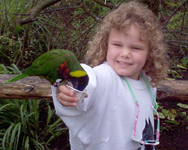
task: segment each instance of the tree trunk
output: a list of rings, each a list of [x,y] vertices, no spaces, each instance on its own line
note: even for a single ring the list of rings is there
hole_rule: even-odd
[[[19,99],[46,99],[50,100],[52,99],[51,94],[51,86],[49,82],[36,76],[32,76],[34,77],[28,77],[15,82],[9,83],[5,85],[0,86],[0,99],[14,99],[12,98]],[[162,100],[169,101],[182,101],[180,102],[187,101],[188,103],[188,80],[177,80],[171,81],[165,80],[161,82],[157,88],[158,89],[157,96],[157,100],[160,101],[164,101]],[[16,75],[2,75],[1,73],[0,78],[0,82],[2,83],[11,78],[15,76]]]

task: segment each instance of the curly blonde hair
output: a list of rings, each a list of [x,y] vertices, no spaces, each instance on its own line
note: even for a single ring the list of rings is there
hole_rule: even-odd
[[[108,40],[111,29],[116,29],[123,32],[125,29],[129,29],[132,24],[133,24],[138,28],[140,32],[140,36],[141,40],[149,41],[149,55],[147,60],[143,69],[146,73],[148,75],[152,78],[151,85],[156,86],[159,81],[165,78],[167,69],[168,67],[168,63],[166,57],[166,47],[163,41],[163,36],[162,29],[157,18],[152,11],[142,4],[137,2],[130,2],[121,4],[118,8],[112,11],[107,15],[105,17],[101,23],[97,28],[96,33],[90,41],[89,40],[88,46],[89,50],[87,51],[86,58],[86,62],[92,67],[96,66],[104,62],[106,58],[108,47]]]

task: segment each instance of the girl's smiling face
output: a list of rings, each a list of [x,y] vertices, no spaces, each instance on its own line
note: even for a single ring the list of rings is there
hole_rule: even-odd
[[[129,77],[133,79],[138,80],[142,69],[144,66],[146,62],[149,51],[149,43],[146,41],[142,41],[140,38],[140,32],[135,25],[131,25],[129,30],[125,31],[127,32],[121,32],[115,29],[112,29],[109,36],[108,43],[108,49],[106,58],[108,63],[115,71],[118,75],[123,76]]]

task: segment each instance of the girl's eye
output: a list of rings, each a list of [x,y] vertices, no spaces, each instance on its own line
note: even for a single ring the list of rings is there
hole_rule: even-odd
[[[115,43],[112,45],[119,47],[121,47],[123,45]]]
[[[143,50],[139,47],[134,47],[131,49],[138,50]]]

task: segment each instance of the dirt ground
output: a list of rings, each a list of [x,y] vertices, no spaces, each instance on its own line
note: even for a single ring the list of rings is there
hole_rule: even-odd
[[[176,129],[175,129],[172,131],[162,132],[160,140],[160,146],[159,144],[156,148],[156,150],[188,150],[188,130],[185,129],[185,126],[181,126],[181,125]]]
[[[160,119],[161,124],[161,128],[160,145],[156,146],[155,149],[158,150],[188,150],[188,119],[182,119],[178,114],[176,117],[176,121],[180,123],[177,125],[178,124],[167,123],[165,119]],[[51,150],[70,150],[69,144],[68,131],[68,129],[65,133],[56,139],[55,138],[54,142],[51,147]],[[163,108],[169,110],[174,109],[178,110],[178,112],[183,111],[187,113],[188,116],[188,109],[181,109],[177,106],[177,102],[164,102],[164,103],[159,104],[163,106]],[[188,104],[188,101],[187,103],[184,104]]]

